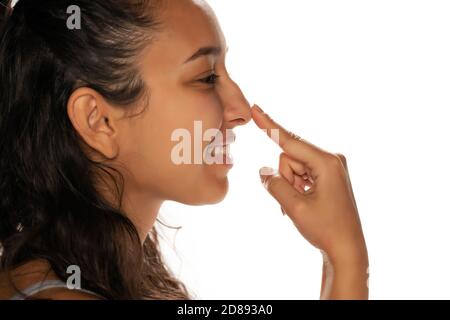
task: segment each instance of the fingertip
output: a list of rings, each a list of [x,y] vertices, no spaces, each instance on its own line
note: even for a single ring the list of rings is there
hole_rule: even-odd
[[[255,104],[254,104],[252,108],[254,110],[258,113],[261,114],[265,114],[265,113],[261,108],[259,105]]]
[[[261,129],[266,129],[267,125],[266,120],[267,122],[267,114],[256,104],[255,103],[251,109],[252,118],[255,124]]]
[[[268,176],[273,175],[275,174],[275,170],[273,168],[269,167],[262,167],[259,172],[260,175],[263,176]]]
[[[270,178],[276,174],[276,170],[270,167],[263,167],[259,170],[260,180],[261,178],[261,182],[267,189],[267,183]]]

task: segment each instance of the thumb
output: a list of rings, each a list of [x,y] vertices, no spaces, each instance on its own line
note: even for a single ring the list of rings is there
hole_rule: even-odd
[[[279,172],[269,167],[262,167],[259,172],[262,184],[274,198],[278,201],[282,208],[282,211],[286,211],[286,213],[290,216],[301,207],[306,204],[306,197],[294,188],[289,182],[289,181],[279,174]],[[301,214],[300,212],[295,212],[296,215]]]

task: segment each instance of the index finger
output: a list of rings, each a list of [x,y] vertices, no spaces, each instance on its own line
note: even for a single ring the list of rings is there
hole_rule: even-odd
[[[252,116],[254,121],[259,128],[265,131],[268,136],[281,147],[282,150],[295,159],[303,162],[311,168],[314,168],[318,161],[320,161],[322,157],[322,150],[316,146],[310,143],[289,131],[284,128],[272,119],[269,115],[265,113],[256,105],[252,109]]]

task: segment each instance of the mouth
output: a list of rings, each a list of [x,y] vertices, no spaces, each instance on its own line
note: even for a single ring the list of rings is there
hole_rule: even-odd
[[[210,152],[211,150],[211,155],[214,159],[218,159],[223,160],[219,163],[233,166],[233,159],[230,150],[230,146],[236,141],[236,136],[234,132],[230,130],[227,130],[225,135],[221,134],[214,137],[208,146]]]

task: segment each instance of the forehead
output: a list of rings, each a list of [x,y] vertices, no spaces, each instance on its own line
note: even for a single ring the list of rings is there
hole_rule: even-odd
[[[150,49],[154,57],[158,54],[162,54],[166,60],[170,60],[171,63],[183,64],[185,60],[197,50],[202,47],[215,46],[221,47],[225,50],[225,39],[217,19],[213,11],[206,2],[199,0],[162,0],[161,11],[159,17],[162,27]]]
[[[220,41],[221,35],[221,31],[216,17],[212,9],[205,1],[199,0],[166,0],[165,10],[162,11],[162,19],[168,33],[172,36],[177,37],[177,36],[181,37],[186,41],[195,42],[208,40],[213,41],[213,40]]]

